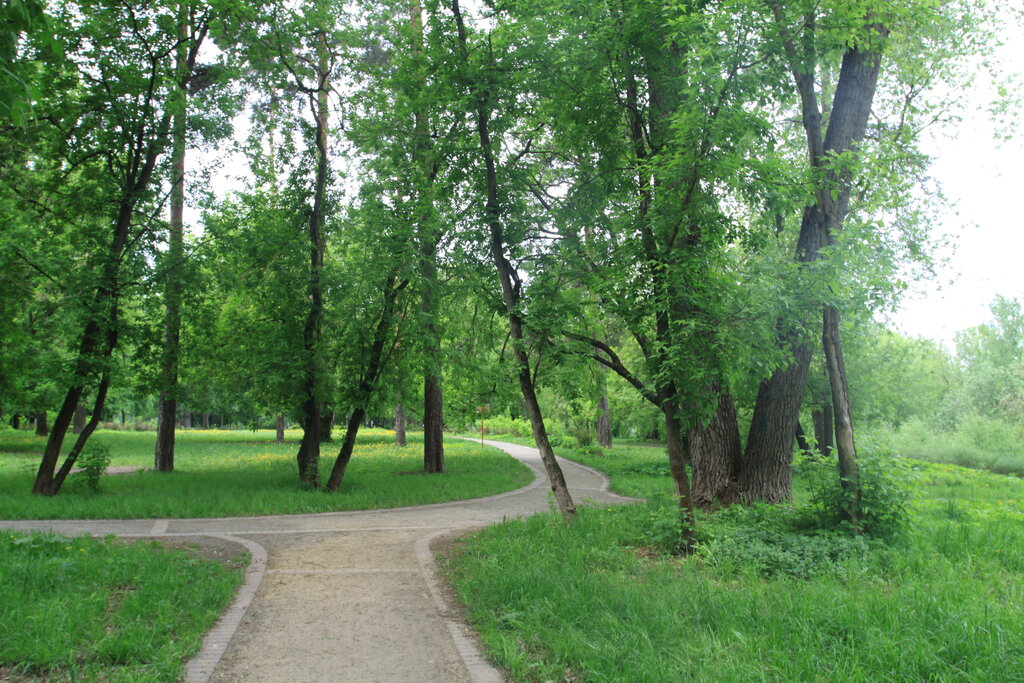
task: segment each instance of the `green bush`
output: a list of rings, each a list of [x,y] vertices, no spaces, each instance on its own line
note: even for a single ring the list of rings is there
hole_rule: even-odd
[[[858,458],[861,489],[862,532],[870,537],[892,539],[904,529],[908,518],[906,504],[910,495],[911,466],[897,456],[875,454],[864,448]],[[810,496],[804,512],[805,524],[809,527],[825,530],[842,529],[849,531],[844,512],[850,508],[852,492],[843,488],[835,463],[807,460],[797,465],[806,480]]]
[[[83,452],[79,457],[77,464],[81,470],[78,477],[88,490],[96,493],[99,489],[99,483],[111,461],[111,450],[106,444],[94,441],[90,441]]]

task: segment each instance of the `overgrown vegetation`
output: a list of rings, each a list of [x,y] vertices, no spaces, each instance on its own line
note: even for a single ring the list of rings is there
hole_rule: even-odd
[[[198,650],[201,638],[231,599],[242,578],[243,566],[231,568],[178,551],[167,551],[150,542],[128,543],[84,537],[71,538],[50,534],[22,534],[0,530],[0,678],[7,680],[177,681],[184,660]]]
[[[675,555],[674,511],[665,490],[667,479],[659,472],[664,456],[655,449],[627,447],[581,461],[610,473],[616,491],[653,497],[648,503],[617,508],[583,509],[576,524],[566,528],[549,515],[502,524],[469,537],[450,562],[451,576],[493,658],[517,680],[895,680],[1015,680],[1024,675],[1024,484],[1015,478],[914,461],[865,458],[865,513],[882,508],[875,525],[880,537],[856,536],[826,522],[831,494],[810,483],[817,468],[835,465],[811,463],[798,469],[796,506],[735,506],[702,516],[697,551],[686,558]],[[889,478],[894,462],[898,462],[899,478],[913,482],[913,496]],[[905,509],[907,523],[888,526]]]
[[[0,431],[0,519],[35,519],[247,516],[395,507],[478,497],[508,491],[531,481],[529,469],[495,449],[457,440],[445,445],[451,454],[444,474],[425,476],[418,466],[417,437],[411,434],[408,448],[393,446],[394,434],[380,429],[362,432],[345,486],[335,494],[301,491],[294,486],[296,432],[284,443],[275,443],[273,432],[233,431],[182,432],[178,434],[178,465],[174,473],[146,471],[104,476],[98,491],[91,489],[93,470],[71,475],[71,482],[82,481],[57,500],[30,495],[27,485],[34,472],[42,439],[24,432]],[[100,452],[109,448],[111,465],[151,467],[154,432],[100,432],[93,439]]]

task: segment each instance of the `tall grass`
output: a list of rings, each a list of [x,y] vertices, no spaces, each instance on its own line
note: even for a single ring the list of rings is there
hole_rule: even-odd
[[[805,516],[798,506],[737,507],[702,518],[698,552],[683,559],[663,552],[675,529],[669,500],[619,508],[582,509],[577,523],[566,527],[553,514],[509,522],[475,534],[451,560],[449,571],[492,657],[517,680],[642,681],[815,681],[1024,680],[1024,481],[945,465],[917,463],[911,467],[915,490],[909,505],[912,522],[900,537],[886,543],[807,529]],[[664,454],[616,448],[606,457],[585,457],[587,463],[610,472],[616,489],[636,495],[652,491],[654,473]]]
[[[42,534],[22,535],[0,530],[0,679],[6,680],[5,673],[26,680],[178,681],[182,662],[199,648],[201,638],[230,600],[243,575],[241,569],[230,570],[213,561],[199,560],[179,551],[165,551],[148,544],[126,544],[83,537],[73,538]]]
[[[998,473],[1024,476],[1024,429],[1019,425],[1012,425],[1000,420],[973,415],[969,415],[960,420],[955,428],[942,428],[927,420],[915,418],[894,431],[893,444],[899,452],[907,457],[992,471]]]
[[[491,495],[520,487],[531,479],[529,470],[497,449],[459,441],[446,443],[445,474],[422,474],[422,450],[413,434],[408,447],[393,446],[394,433],[372,429],[360,437],[341,490],[333,494],[299,490],[295,461],[298,433],[289,433],[290,440],[278,445],[273,432],[217,431],[187,431],[179,433],[176,450],[176,470],[168,474],[146,471],[101,477],[98,493],[90,490],[80,475],[73,475],[58,496],[49,499],[29,493],[44,439],[11,430],[0,432],[0,519],[134,518],[153,517],[210,517],[304,513],[393,507],[440,502]],[[151,466],[154,433],[100,431],[93,438],[111,450],[111,466]],[[325,444],[321,470],[326,480],[336,446]]]

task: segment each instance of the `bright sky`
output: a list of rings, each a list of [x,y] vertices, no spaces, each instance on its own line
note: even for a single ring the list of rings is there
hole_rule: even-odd
[[[1024,212],[1021,208],[1021,199],[1024,194],[1024,112],[1018,111],[1017,134],[1008,141],[997,140],[996,125],[981,111],[969,117],[956,133],[955,139],[939,138],[926,143],[925,149],[935,157],[931,175],[939,181],[947,197],[956,206],[942,220],[942,230],[954,237],[954,246],[944,252],[950,261],[937,280],[919,284],[891,320],[905,334],[943,341],[952,350],[952,340],[957,331],[986,322],[991,318],[988,307],[997,294],[1013,298],[1024,297]],[[1024,73],[1024,53],[1020,49],[1024,36],[1021,26],[1013,26],[999,54],[1013,72]],[[967,95],[982,109],[990,96],[987,83],[979,83],[978,90]]]

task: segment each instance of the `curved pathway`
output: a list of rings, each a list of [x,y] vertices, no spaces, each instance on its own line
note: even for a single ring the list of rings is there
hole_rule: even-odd
[[[549,494],[537,449],[488,440],[532,468],[537,476],[532,483],[518,490],[486,498],[395,509],[280,516],[204,519],[40,521],[0,521],[0,527],[27,530],[50,530],[64,534],[114,534],[127,537],[211,536],[243,544],[252,556],[245,582],[232,605],[205,639],[202,651],[186,667],[187,682],[264,681],[268,682],[393,681],[500,681],[505,679],[482,658],[473,635],[439,581],[430,544],[435,538],[550,509]],[[608,478],[593,469],[559,459],[575,501],[605,504],[629,501],[608,491]]]

